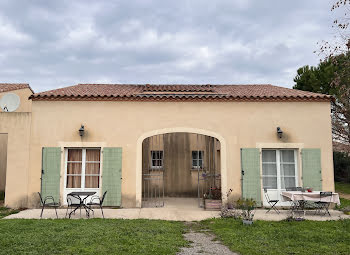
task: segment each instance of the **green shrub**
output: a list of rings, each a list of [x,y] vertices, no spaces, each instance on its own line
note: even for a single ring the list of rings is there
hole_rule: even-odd
[[[335,152],[333,153],[334,171],[334,175],[335,181],[346,182],[350,183],[350,157],[347,153],[339,152]]]

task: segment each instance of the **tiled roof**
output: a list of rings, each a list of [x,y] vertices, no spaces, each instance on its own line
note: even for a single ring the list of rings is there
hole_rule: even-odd
[[[149,101],[160,100],[178,100],[182,101],[207,100],[239,100],[243,101],[248,100],[282,101],[286,100],[299,101],[307,101],[311,100],[322,101],[327,101],[331,100],[331,96],[327,95],[309,92],[270,85],[179,85],[154,85],[108,84],[79,84],[73,86],[37,93],[30,97],[34,100],[145,100]]]
[[[0,83],[0,93],[16,90],[28,88],[34,93],[30,86],[28,85],[30,84],[22,83]]]

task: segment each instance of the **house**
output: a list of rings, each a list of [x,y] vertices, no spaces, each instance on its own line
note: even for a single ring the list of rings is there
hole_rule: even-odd
[[[316,190],[334,190],[330,104],[332,100],[330,96],[269,85],[148,85],[94,84],[80,84],[72,86],[33,94],[29,87],[19,89],[14,85],[12,90],[0,94],[13,93],[20,97],[26,88],[26,99],[21,98],[21,104],[31,105],[25,110],[20,106],[14,112],[0,112],[0,133],[7,135],[7,160],[5,204],[11,207],[34,207],[38,201],[37,192],[53,196],[64,205],[68,192],[79,190],[95,191],[98,195],[107,190],[105,205],[125,207],[160,206],[164,205],[164,197],[188,197],[197,198],[199,202],[210,189],[221,189],[223,203],[227,201],[226,193],[232,188],[231,199],[242,197],[253,198],[261,205],[265,204],[263,192],[265,188],[271,197],[280,199],[282,191],[289,187],[298,186],[310,187]]]

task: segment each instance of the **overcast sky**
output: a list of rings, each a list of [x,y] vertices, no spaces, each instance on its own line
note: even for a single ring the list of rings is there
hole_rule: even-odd
[[[91,1],[63,0],[56,1],[0,0],[0,82],[28,82],[36,92],[82,83],[149,83],[160,84],[164,83],[201,84],[242,84],[267,83],[287,87],[292,87],[297,68],[307,64],[316,65],[321,57],[312,52],[317,49],[317,42],[334,36],[331,27],[334,14],[330,11],[332,0],[295,0],[291,1],[271,0],[248,0],[208,1],[202,0],[176,1],[158,0]]]

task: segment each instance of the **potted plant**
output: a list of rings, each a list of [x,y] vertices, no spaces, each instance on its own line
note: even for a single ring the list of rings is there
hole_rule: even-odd
[[[216,187],[211,187],[208,193],[205,193],[203,197],[204,199],[204,209],[209,210],[221,210],[222,203],[221,196],[221,189]]]
[[[241,209],[242,211],[242,218],[243,224],[250,225],[253,223],[254,211],[256,207],[256,202],[253,200],[255,199],[240,199],[235,203],[237,203],[237,207]]]

